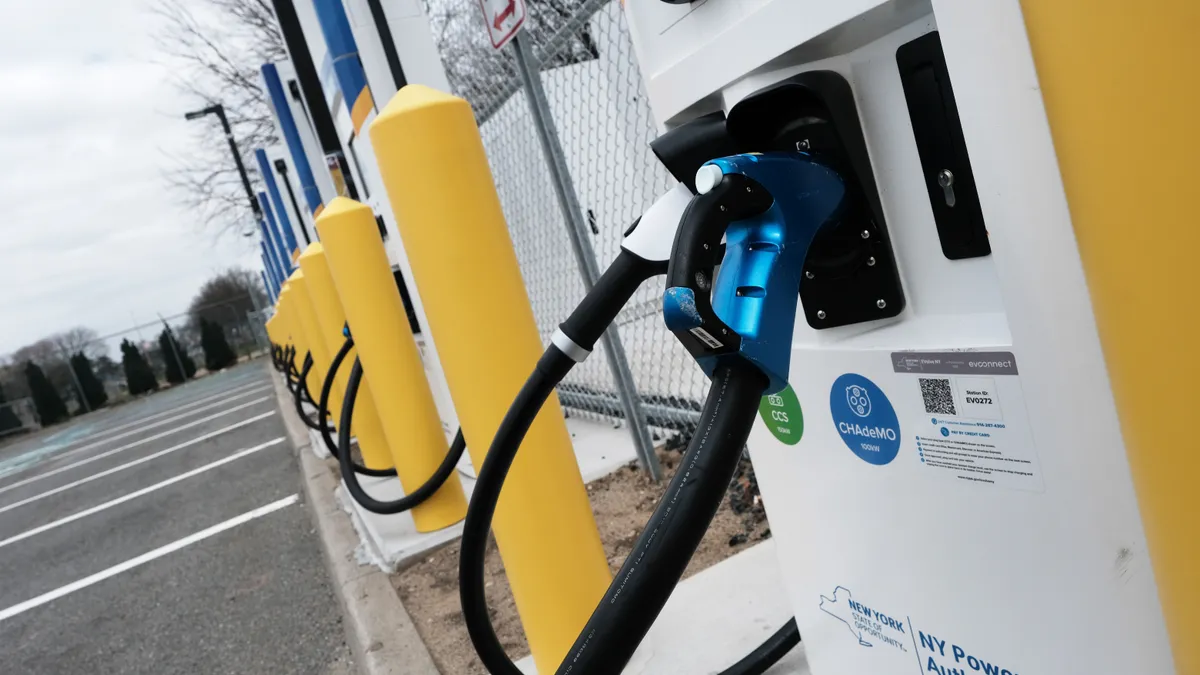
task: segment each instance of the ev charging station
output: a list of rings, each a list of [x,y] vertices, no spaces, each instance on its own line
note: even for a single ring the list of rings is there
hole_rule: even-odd
[[[293,186],[307,211],[306,223],[311,227],[316,214],[337,195],[331,178],[324,168],[325,162],[309,116],[301,97],[296,72],[289,61],[262,65],[262,78],[268,94],[267,101],[277,125],[280,137],[285,141],[289,150],[291,173],[294,179]]]
[[[441,62],[441,58],[431,37],[431,27],[418,0],[391,0],[379,3],[387,29],[382,32],[373,14],[368,0],[343,0],[343,5],[359,52],[359,56],[377,106],[381,106],[392,98],[398,89],[397,73],[393,72],[388,46],[384,45],[384,32],[391,37],[390,49],[400,67],[402,80],[406,84],[423,84],[442,91],[450,91],[450,85]]]
[[[851,0],[627,0],[625,10],[654,113],[667,133],[654,148],[678,179],[703,192],[722,176],[708,160],[738,153],[803,152],[828,159],[846,179],[847,196],[841,216],[812,241],[799,283],[787,388],[764,398],[749,443],[791,604],[813,675],[940,673],[1175,673],[1174,660],[1142,518],[1021,7],[1017,0],[985,2]],[[748,285],[735,290],[739,299],[763,290]],[[720,342],[697,328],[698,343]]]
[[[380,3],[387,29],[382,32],[366,0],[317,0],[327,4],[341,6],[350,32],[345,36],[357,50],[357,58],[373,104],[357,125],[351,112],[354,102],[347,103],[345,92],[334,112],[340,134],[353,156],[351,162],[361,185],[367,187],[363,199],[382,220],[389,234],[385,242],[391,264],[402,276],[413,311],[422,327],[428,326],[409,260],[396,226],[394,213],[383,185],[367,128],[381,106],[392,98],[402,83],[424,84],[447,92],[450,88],[439,55],[433,42],[428,21],[417,0],[404,0]],[[426,329],[415,336],[447,437],[453,436],[459,425],[436,347]],[[402,72],[393,71],[397,64],[389,63],[389,48],[397,59]],[[391,35],[391,44],[384,46],[383,34]]]
[[[366,127],[375,118],[378,102],[386,102],[397,90],[378,29],[365,1],[321,0],[298,0],[294,5],[312,60],[317,64],[324,93],[341,144],[347,151],[347,164],[351,179],[358,187],[360,200],[371,207],[381,222],[381,233],[387,232],[384,242],[392,268],[400,273],[414,314],[420,327],[428,326],[424,311],[381,179]],[[416,0],[387,3],[386,16],[396,52],[401,55],[406,81],[449,89],[448,82],[430,35],[428,23]],[[298,135],[316,179],[324,205],[340,193],[335,180],[330,177],[306,108],[299,97],[288,96],[287,104],[299,130]],[[425,329],[415,335],[446,435],[454,436],[458,422],[432,338]],[[286,93],[297,88],[288,81],[296,76],[290,63],[275,64]],[[335,36],[340,48],[349,52],[332,54],[327,36]],[[357,82],[353,93],[342,90],[348,81]]]
[[[313,230],[311,212],[304,203],[303,188],[298,188],[293,178],[297,172],[286,148],[281,146],[272,146],[264,149],[268,161],[267,174],[274,183],[279,192],[283,210],[291,223],[299,244],[306,245],[313,241]]]
[[[479,657],[494,674],[515,672],[488,622],[483,565],[488,534],[507,472],[535,415],[570,368],[581,362],[640,282],[667,273],[663,319],[714,382],[686,461],[570,650],[541,659],[564,673],[614,674],[624,668],[683,573],[746,442],[754,462],[794,623],[725,672],[761,672],[802,639],[807,670],[815,675],[930,673],[1191,673],[1195,664],[1196,596],[1194,506],[1180,495],[1200,468],[1179,426],[1143,402],[1113,394],[1130,383],[1129,353],[1158,348],[1183,361],[1180,346],[1130,338],[1134,331],[1163,337],[1146,326],[1113,326],[1113,265],[1096,264],[1096,246],[1123,242],[1124,222],[1100,234],[1074,210],[1089,197],[1066,187],[1069,165],[1078,173],[1078,143],[1062,145],[1063,60],[1074,62],[1076,79],[1088,61],[1064,46],[1056,78],[1045,79],[1047,39],[1083,50],[1072,29],[1093,31],[1091,57],[1113,67],[1109,47],[1126,29],[1114,11],[1095,19],[1016,0],[625,0],[624,9],[661,136],[652,147],[679,183],[627,232],[620,255],[557,332],[494,435],[464,522],[459,572],[463,613]],[[326,98],[351,161],[343,163],[388,232],[387,253],[412,290],[412,267],[397,232],[404,231],[428,279],[442,244],[419,224],[443,219],[462,229],[483,221],[458,191],[458,162],[487,159],[437,151],[447,139],[470,135],[472,119],[462,99],[415,87],[376,126],[382,169],[363,131],[400,80],[445,86],[436,52],[423,42],[398,78],[394,57],[428,32],[415,2],[375,3],[302,0],[304,31],[315,60],[324,63]],[[445,425],[449,401],[438,358],[425,335],[425,367]],[[1126,237],[1141,256],[1135,276],[1162,279],[1142,241]],[[1125,283],[1142,302],[1165,291],[1133,277]],[[1177,43],[1188,38],[1165,11],[1153,19]],[[443,331],[444,348],[474,357],[474,345]],[[1070,119],[1100,137],[1100,110]],[[1148,85],[1141,93],[1171,112],[1179,104]],[[1157,49],[1142,33],[1129,38],[1139,56]],[[1176,309],[1158,318],[1167,325],[1187,326]],[[407,216],[395,223],[384,185]],[[1170,134],[1148,129],[1165,157]],[[1141,83],[1143,73],[1117,69],[1123,83]],[[502,213],[485,214],[494,234],[503,231]],[[355,223],[374,240],[367,208]],[[583,586],[579,566],[558,565],[575,575],[567,585]],[[334,66],[359,65],[349,79]],[[1182,407],[1196,397],[1179,386]],[[425,173],[406,170],[430,157]],[[1146,419],[1165,429],[1146,435]],[[1175,229],[1186,222],[1167,208]]]

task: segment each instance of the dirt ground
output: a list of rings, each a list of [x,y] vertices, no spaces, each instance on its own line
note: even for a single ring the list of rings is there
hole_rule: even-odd
[[[392,576],[392,582],[441,672],[450,675],[487,675],[472,647],[461,615],[457,581],[459,545],[455,542]],[[615,573],[623,562],[680,460],[679,451],[662,449],[658,454],[667,478],[657,486],[633,464],[587,485],[589,494],[611,570]],[[748,460],[743,459],[739,472],[685,574],[690,576],[770,536]],[[486,566],[488,602],[496,632],[510,657],[515,660],[527,656],[529,652],[499,557],[493,544],[490,548]]]

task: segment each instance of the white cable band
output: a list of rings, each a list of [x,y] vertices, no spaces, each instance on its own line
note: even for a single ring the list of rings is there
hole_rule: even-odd
[[[590,356],[591,351],[580,346],[576,343],[559,328],[554,331],[550,342],[566,355],[577,363],[581,363]]]

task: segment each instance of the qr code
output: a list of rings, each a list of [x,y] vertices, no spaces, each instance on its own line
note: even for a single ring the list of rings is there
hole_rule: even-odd
[[[957,415],[950,380],[938,378],[918,378],[926,414]]]

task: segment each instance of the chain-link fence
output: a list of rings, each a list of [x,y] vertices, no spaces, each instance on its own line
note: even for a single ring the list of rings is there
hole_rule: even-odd
[[[579,215],[601,271],[617,256],[623,231],[676,182],[659,163],[648,145],[657,133],[621,6],[616,0],[543,0],[529,3],[529,14],[521,38],[531,45],[567,172],[581,211]],[[516,45],[511,43],[500,51],[491,49],[476,0],[428,0],[433,33],[455,93],[469,101],[475,112],[524,279],[544,343],[583,296],[585,287],[568,233],[571,219],[561,208],[551,163],[540,143],[529,89],[522,85]],[[643,413],[652,428],[692,431],[707,388],[705,376],[664,325],[661,315],[662,278],[643,286],[616,321]],[[603,346],[598,344],[595,355],[572,371],[559,388],[559,397],[570,412],[609,419],[625,418],[618,385]]]
[[[37,430],[41,427],[40,419],[37,413],[34,401],[27,397],[15,400],[0,402],[0,441],[3,441],[6,437]]]

